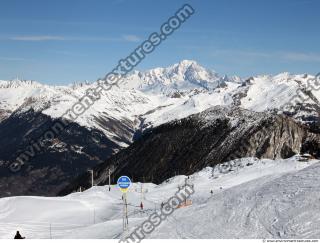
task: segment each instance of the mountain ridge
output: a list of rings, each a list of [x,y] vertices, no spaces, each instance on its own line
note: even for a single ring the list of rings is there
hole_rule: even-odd
[[[307,85],[314,76],[305,74],[297,75],[283,73],[276,75],[255,76],[245,80],[238,77],[221,76],[215,72],[207,69],[192,61],[182,61],[166,68],[159,68],[148,70],[143,72],[135,71],[124,77],[124,82],[108,91],[103,91],[100,98],[82,115],[72,122],[73,126],[72,132],[64,138],[72,142],[72,146],[63,152],[66,156],[71,156],[82,165],[77,175],[84,173],[89,169],[106,160],[113,155],[133,144],[147,133],[169,124],[183,120],[217,106],[227,109],[236,109],[276,116],[281,115],[288,117],[298,124],[305,126],[305,130],[320,133],[320,89],[308,89]],[[62,115],[85,95],[88,88],[96,88],[97,82],[76,83],[65,86],[53,86],[31,81],[0,81],[0,133],[9,140],[0,145],[4,148],[10,143],[11,155],[16,153],[11,149],[18,148],[20,152],[28,148],[28,143],[18,141],[17,137],[28,139],[31,132],[39,128],[39,133],[44,129],[38,123],[32,124],[40,116],[49,124],[56,119],[60,119]],[[41,177],[60,166],[61,151],[53,145],[57,142],[52,138],[44,149],[51,161],[45,165],[50,167],[37,175]],[[99,151],[99,144],[90,150],[89,156],[75,152],[73,148],[91,146],[78,139],[79,136],[92,137],[93,133],[98,133],[104,144],[109,146]],[[0,169],[4,174],[6,164],[11,163],[15,160],[15,156],[8,157],[4,149],[0,155]],[[316,151],[318,147],[318,138],[310,139],[303,146],[303,151]],[[68,170],[63,170],[60,183],[66,185],[74,179]],[[40,156],[24,168],[29,171],[39,161]],[[284,121],[282,127],[295,127],[288,119]],[[304,99],[297,102],[292,102],[302,91]],[[52,181],[43,183],[53,184],[57,183],[55,175]],[[223,118],[220,122],[224,127],[228,127],[224,121],[228,118]],[[87,157],[95,158],[89,164],[85,161]],[[6,172],[6,176],[12,176],[13,182],[16,175]],[[28,187],[24,193],[36,193],[36,191],[28,192]],[[42,189],[38,188],[38,193],[45,193]],[[294,153],[301,151],[295,147]],[[102,157],[100,152],[107,150]],[[285,154],[291,149],[284,149]],[[15,190],[8,187],[6,191]],[[26,177],[27,182],[33,179]],[[8,121],[12,123],[8,128]],[[288,148],[294,146],[290,144]]]
[[[107,173],[110,168],[114,178],[125,174],[137,181],[149,181],[158,184],[173,176],[181,174],[187,175],[192,174],[208,166],[214,166],[218,164],[240,158],[251,157],[274,159],[288,158],[301,153],[310,153],[316,157],[320,156],[316,148],[320,148],[320,134],[309,133],[307,127],[297,123],[292,119],[282,115],[275,115],[265,112],[256,112],[233,107],[216,106],[185,118],[167,123],[145,132],[142,137],[127,148],[122,150],[95,168],[95,184],[104,185],[108,182]],[[70,185],[59,193],[64,196],[80,187],[85,188],[90,187],[90,177],[87,173],[78,178]],[[311,145],[308,140],[309,138],[315,142]]]

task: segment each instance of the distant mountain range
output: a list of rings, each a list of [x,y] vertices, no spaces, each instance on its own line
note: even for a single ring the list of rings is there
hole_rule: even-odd
[[[309,137],[300,134],[319,133],[320,115],[320,90],[309,90],[308,85],[315,77],[309,74],[293,75],[285,72],[274,76],[266,75],[246,78],[222,76],[211,70],[204,68],[194,61],[184,60],[167,68],[157,68],[142,72],[134,71],[125,77],[119,86],[104,92],[101,98],[60,136],[52,141],[46,141],[47,145],[43,151],[24,166],[21,171],[15,174],[8,171],[7,165],[15,159],[17,155],[27,147],[30,140],[35,139],[80,98],[84,95],[88,88],[98,86],[97,82],[76,83],[66,86],[51,86],[32,81],[18,80],[0,81],[0,196],[19,195],[55,195],[76,178],[86,173],[87,169],[97,166],[102,168],[108,158],[137,141],[145,141],[144,136],[155,129],[171,128],[173,124],[194,114],[219,107],[239,111],[248,110],[258,116],[286,116],[292,135],[292,143],[288,143],[283,150],[298,154],[299,150],[294,143],[295,132],[304,131],[298,134],[300,146],[304,146]],[[172,176],[164,172],[156,181]],[[210,137],[203,140],[199,137],[203,145],[209,143]],[[229,127],[227,121],[221,123],[221,129]],[[237,148],[231,146],[227,154],[234,153]],[[209,163],[193,165],[197,170]],[[149,167],[144,163],[140,163],[140,170]],[[288,156],[288,153],[277,152],[277,156]],[[230,117],[230,112],[223,112],[224,117]],[[161,132],[161,142],[166,140]],[[156,143],[151,146],[162,146],[162,144]],[[178,134],[186,128],[180,127]],[[318,143],[309,142],[315,147]],[[192,129],[198,129],[193,123]],[[297,100],[297,95],[304,97]],[[248,119],[241,116],[237,119]],[[126,166],[130,167],[127,159]],[[193,164],[198,161],[195,157]],[[217,162],[225,160],[221,158]]]

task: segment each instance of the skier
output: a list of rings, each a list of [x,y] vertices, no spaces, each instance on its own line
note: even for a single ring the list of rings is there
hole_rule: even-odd
[[[14,239],[25,239],[25,237],[22,237],[19,232],[20,231],[17,231],[15,236]]]
[[[141,201],[140,207],[142,211],[143,209],[143,203]]]
[[[212,197],[213,194],[213,190],[210,191]]]

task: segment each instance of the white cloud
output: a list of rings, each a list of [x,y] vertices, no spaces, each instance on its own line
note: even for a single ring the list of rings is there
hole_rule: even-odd
[[[294,61],[307,61],[316,62],[320,62],[320,54],[310,53],[302,53],[290,52],[288,53],[284,53],[284,54],[283,58]]]
[[[36,42],[45,41],[105,41],[109,42],[111,41],[115,42],[119,41],[134,42],[138,42],[142,39],[141,38],[135,35],[124,35],[121,37],[78,37],[47,35],[28,35],[24,36],[14,36],[10,37],[0,38],[0,40],[24,41]]]
[[[0,57],[0,60],[5,61],[24,61],[28,59],[17,57]]]
[[[320,54],[316,53],[298,52],[282,51],[266,52],[262,51],[240,50],[217,50],[213,52],[212,51],[211,55],[216,57],[219,56],[219,57],[224,56],[231,56],[234,58],[241,58],[239,59],[248,58],[255,59],[259,58],[270,59],[278,59],[288,61],[312,62],[320,62]]]
[[[52,41],[50,40],[60,41],[65,40],[65,38],[61,36],[55,36],[45,35],[42,35],[38,36],[17,36],[8,38],[11,40],[20,41]]]
[[[141,41],[141,38],[135,35],[124,35],[123,38],[125,41],[133,42],[137,42]]]

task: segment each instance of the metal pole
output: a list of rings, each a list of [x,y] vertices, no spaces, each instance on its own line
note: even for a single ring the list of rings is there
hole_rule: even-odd
[[[123,205],[123,234],[125,230],[125,224],[124,217],[125,219],[124,213],[125,215],[124,201],[124,194],[122,195]]]
[[[93,176],[94,178],[93,171],[94,170],[91,171],[92,175],[92,179],[91,177],[92,181],[92,188],[94,185],[94,180]]]
[[[141,203],[143,199],[143,184],[141,182]]]
[[[185,194],[186,196],[187,194],[186,190],[187,182],[187,178],[185,178]],[[186,204],[187,200],[186,202],[187,198],[185,195],[185,205],[186,205]]]
[[[111,174],[111,170],[109,168],[109,192],[111,189],[111,179],[110,178]]]
[[[129,225],[128,218],[128,212],[127,201],[127,197],[125,197],[125,201],[126,213],[126,222],[127,226],[126,228],[128,231],[128,223]]]
[[[88,170],[88,172],[91,172],[91,184],[93,188],[94,182],[93,175],[94,171],[92,170]]]
[[[123,233],[125,233],[128,229],[128,215],[127,202],[126,193],[123,193]]]
[[[123,202],[123,233],[124,233],[126,229],[125,216],[125,197],[124,199],[125,195],[124,192],[122,196]]]

